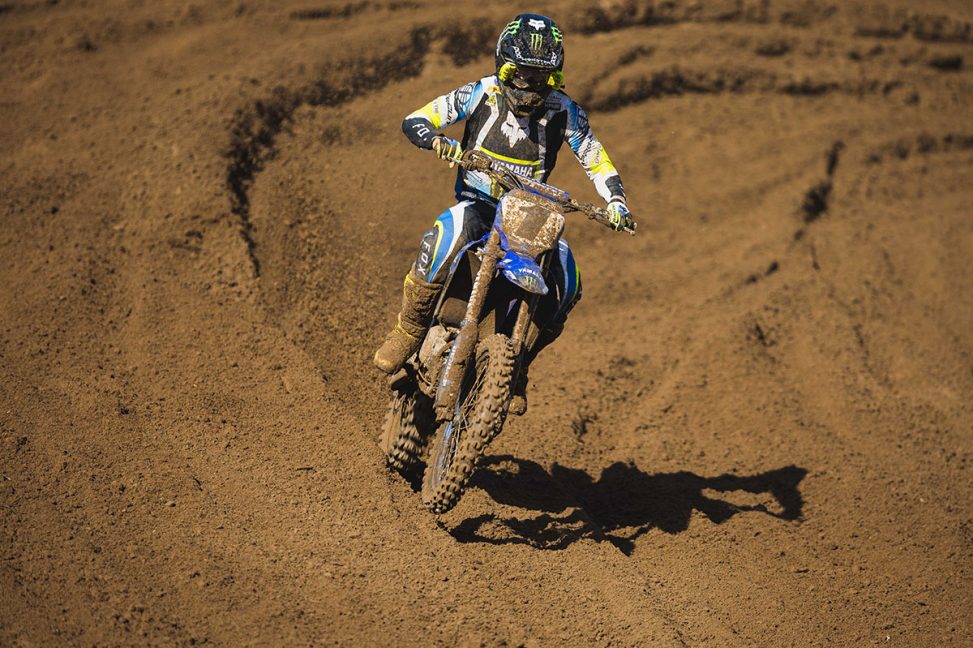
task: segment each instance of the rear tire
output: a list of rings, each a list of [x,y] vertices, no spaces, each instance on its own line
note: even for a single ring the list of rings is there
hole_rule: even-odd
[[[459,413],[451,420],[441,425],[433,442],[422,484],[422,497],[424,505],[433,513],[442,514],[453,508],[462,496],[477,462],[487,446],[503,427],[510,400],[512,378],[515,364],[515,355],[512,342],[503,334],[494,334],[482,341],[478,346],[475,365],[461,391]]]
[[[389,406],[385,419],[380,445],[386,456],[389,466],[404,474],[421,461],[426,443],[433,429],[434,421],[430,399],[423,394],[413,380],[409,380],[404,384],[391,389]]]

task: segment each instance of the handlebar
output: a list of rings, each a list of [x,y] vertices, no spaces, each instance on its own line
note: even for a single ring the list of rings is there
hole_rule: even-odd
[[[567,192],[553,186],[532,179],[517,173],[501,165],[485,154],[475,150],[463,152],[459,158],[446,158],[451,165],[458,164],[468,171],[480,171],[508,190],[520,189],[541,195],[557,203],[567,211],[577,211],[585,214],[588,218],[607,226],[613,228],[607,209],[597,207],[589,203],[583,203],[571,198]],[[635,236],[635,226],[621,230]]]

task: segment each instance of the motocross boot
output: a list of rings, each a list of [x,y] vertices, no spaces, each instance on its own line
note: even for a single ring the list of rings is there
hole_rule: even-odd
[[[554,342],[563,330],[563,321],[552,324],[541,332],[533,346],[529,351],[512,390],[511,400],[507,413],[519,416],[526,413],[528,405],[526,391],[528,383],[528,372],[530,364],[542,349]]]
[[[427,282],[418,276],[413,268],[406,276],[403,286],[403,300],[401,310],[397,317],[397,324],[387,336],[384,343],[376,352],[373,359],[375,365],[385,373],[392,374],[399,370],[412,355],[417,352],[427,331],[433,309],[444,284]]]

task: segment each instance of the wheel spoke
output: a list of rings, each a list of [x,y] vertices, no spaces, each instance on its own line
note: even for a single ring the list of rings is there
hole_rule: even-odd
[[[505,414],[501,391],[508,388],[514,360],[509,341],[503,335],[495,335],[483,342],[476,357],[476,365],[465,377],[457,407],[451,420],[442,426],[438,433],[431,458],[432,462],[428,465],[423,486],[423,502],[435,513],[442,514],[453,507],[465,488],[474,466],[484,447],[499,431]]]

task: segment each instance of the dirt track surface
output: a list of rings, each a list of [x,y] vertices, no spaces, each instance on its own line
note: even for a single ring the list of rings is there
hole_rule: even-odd
[[[568,91],[583,104],[622,174],[642,228],[633,239],[581,221],[568,224],[586,286],[563,337],[531,369],[530,412],[508,424],[458,508],[437,521],[409,485],[386,470],[376,441],[386,396],[369,359],[398,307],[398,286],[424,230],[451,201],[452,174],[400,136],[401,117],[430,98],[491,71],[494,34],[522,6],[502,2],[467,10],[419,1],[190,3],[62,0],[0,3],[0,645],[836,645],[963,646],[973,637],[973,34],[973,6],[962,0],[912,3],[728,0],[717,2],[543,3],[566,32]],[[551,180],[589,200],[595,194],[569,155]]]

